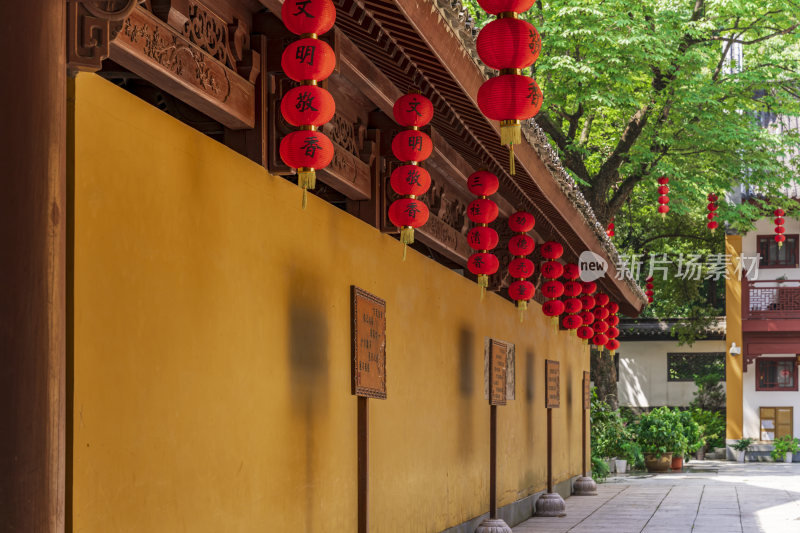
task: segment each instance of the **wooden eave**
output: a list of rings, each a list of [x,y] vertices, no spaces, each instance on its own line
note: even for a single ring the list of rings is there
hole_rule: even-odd
[[[336,26],[402,93],[412,88],[418,89],[433,102],[436,112],[431,126],[474,168],[487,168],[500,178],[500,194],[517,208],[532,212],[537,219],[536,230],[541,236],[564,243],[566,261],[576,262],[581,252],[589,250],[604,258],[609,263],[606,277],[599,281],[600,288],[620,304],[622,313],[637,317],[645,303],[625,280],[618,280],[614,261],[597,236],[531,145],[526,142],[516,146],[516,176],[508,174],[508,149],[500,144],[499,124],[489,120],[480,112],[477,103],[477,93],[485,78],[453,30],[430,1],[410,0],[333,0],[337,10]],[[274,13],[280,14],[281,0],[259,0]],[[391,117],[391,101],[375,101],[378,106]]]

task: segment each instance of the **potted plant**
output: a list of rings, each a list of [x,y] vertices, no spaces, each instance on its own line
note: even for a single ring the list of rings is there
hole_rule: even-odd
[[[771,457],[777,462],[783,460],[788,463],[791,463],[793,458],[793,454],[800,451],[800,439],[785,435],[775,440],[773,444],[773,449],[770,453]]]
[[[736,453],[736,458],[737,462],[745,462],[746,456],[746,452],[750,445],[752,445],[755,439],[749,438],[742,438],[730,446]]]
[[[671,409],[667,407],[661,407],[642,415],[637,426],[637,441],[645,456],[645,466],[649,472],[664,472],[670,468],[673,450],[683,450],[685,437],[679,423]]]
[[[691,412],[692,419],[698,424],[700,431],[700,436],[701,446],[697,449],[696,454],[697,460],[704,460],[706,450],[724,446],[725,422],[720,413],[700,408],[694,408]]]
[[[700,427],[694,420],[691,411],[682,411],[675,408],[672,413],[675,418],[676,425],[682,433],[683,438],[679,444],[681,448],[673,450],[673,456],[671,465],[672,471],[681,471],[683,466],[684,458],[686,455],[696,452],[703,444]]]

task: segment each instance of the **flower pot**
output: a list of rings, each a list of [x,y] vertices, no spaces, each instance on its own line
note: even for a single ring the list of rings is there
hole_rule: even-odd
[[[745,463],[745,458],[746,450],[735,450],[734,448],[733,452],[734,451],[736,457],[736,461],[741,463]]]
[[[615,473],[615,458],[606,458],[605,460],[607,464],[609,469],[609,473]]]
[[[672,457],[672,453],[667,453],[665,454],[645,454],[645,465],[648,472],[664,472],[668,471],[671,465]]]
[[[625,473],[627,469],[627,460],[623,459],[617,459],[613,462],[615,462],[615,468],[617,473]]]
[[[705,460],[706,446],[703,446],[697,450],[696,455],[696,459],[699,460]]]
[[[790,463],[794,462],[793,461],[793,453],[791,452],[787,452],[785,455],[785,462]]]
[[[683,456],[679,455],[673,455],[671,462],[671,470],[675,472],[679,472],[682,470],[684,461]]]

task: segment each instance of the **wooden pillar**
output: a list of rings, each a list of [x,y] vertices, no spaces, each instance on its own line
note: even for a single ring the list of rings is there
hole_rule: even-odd
[[[0,304],[0,518],[0,532],[58,532],[64,530],[65,447],[65,283],[66,234],[65,227],[66,113],[65,0],[40,0],[36,2],[0,2],[0,18],[6,22],[0,36],[4,82],[0,86],[1,116],[5,131],[0,144]]]

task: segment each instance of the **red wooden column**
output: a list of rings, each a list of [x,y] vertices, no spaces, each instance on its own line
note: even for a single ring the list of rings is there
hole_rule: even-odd
[[[3,130],[0,145],[0,346],[0,518],[0,531],[51,532],[64,531],[65,443],[65,331],[66,242],[65,218],[66,121],[65,4],[64,0],[41,0],[34,2],[0,2],[0,20],[6,21],[0,37],[4,83],[0,84],[0,105]]]

